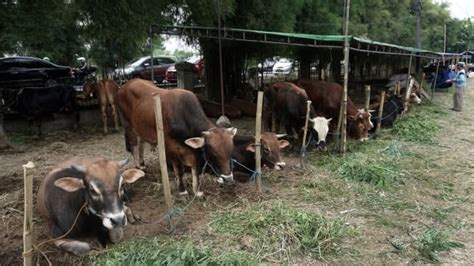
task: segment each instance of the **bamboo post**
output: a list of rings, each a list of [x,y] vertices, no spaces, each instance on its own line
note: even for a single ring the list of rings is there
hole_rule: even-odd
[[[172,209],[172,204],[168,172],[166,160],[165,146],[165,142],[163,130],[164,129],[163,124],[162,111],[160,93],[153,93],[154,101],[154,108],[156,125],[157,135],[157,140],[161,173],[164,194],[165,198],[165,202],[168,209]]]
[[[364,108],[366,112],[368,112],[370,103],[370,96],[371,86],[369,85],[365,85],[365,104]]]
[[[398,80],[396,81],[395,94],[396,96],[400,96],[400,90],[401,92],[400,85],[400,81]]]
[[[301,167],[304,167],[306,154],[306,141],[308,128],[310,111],[312,102],[309,99],[307,102],[307,109],[306,113],[304,129],[303,134],[302,144],[301,151],[301,156],[300,161]]]
[[[436,91],[437,77],[438,79],[439,65],[440,63],[439,58],[437,62],[437,63],[435,76],[434,83],[432,87],[432,91],[431,100],[433,100],[435,91]]]
[[[263,95],[263,91],[259,91],[258,94],[257,102],[256,123],[256,132],[255,141],[256,149],[255,153],[256,167],[255,171],[257,172],[256,179],[256,188],[259,193],[262,193],[261,169],[261,136],[261,125],[262,115]]]
[[[382,118],[383,114],[383,110],[385,98],[385,91],[381,91],[380,100],[378,116],[377,126],[377,130],[380,130],[381,126]]]
[[[419,86],[420,86],[420,92],[424,91],[423,90],[423,85],[425,77],[425,73],[422,73],[422,74]]]
[[[350,0],[346,0],[345,12],[346,16],[345,15],[344,36],[345,39],[344,44],[344,78],[342,110],[342,116],[341,139],[342,144],[341,147],[341,152],[344,157],[346,150],[347,134],[347,118],[346,120],[347,112],[347,100],[348,82],[349,60],[349,45],[350,45],[349,41],[350,37],[348,36],[349,24],[350,4]]]
[[[27,175],[27,169],[31,169],[35,167],[33,162],[29,161],[28,163],[23,165],[24,175],[24,217],[23,240],[23,265],[29,266],[32,265],[33,260],[32,251],[33,253],[32,245],[33,215],[33,198],[32,194],[33,186],[33,175]]]
[[[406,90],[404,100],[404,110],[402,114],[406,113],[408,110],[408,106],[412,88],[414,84],[414,79],[410,79],[409,84]]]

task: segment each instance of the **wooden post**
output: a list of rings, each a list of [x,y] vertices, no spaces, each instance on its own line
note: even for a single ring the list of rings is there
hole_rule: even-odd
[[[23,265],[29,266],[32,265],[33,256],[32,242],[33,220],[33,198],[32,194],[33,186],[33,175],[27,175],[27,169],[31,169],[35,167],[33,162],[29,161],[28,163],[23,165],[24,175],[24,217],[23,240]]]
[[[344,35],[345,40],[344,43],[344,75],[343,98],[342,116],[341,139],[342,144],[341,147],[341,152],[344,157],[346,151],[347,131],[347,118],[346,120],[347,112],[347,102],[348,82],[349,60],[349,44],[350,46],[349,40],[350,36],[348,36],[349,26],[350,2],[350,0],[346,0],[345,12],[346,16],[345,18]]]
[[[380,130],[381,126],[382,119],[383,113],[383,109],[385,98],[385,91],[381,91],[380,100],[378,116],[377,129],[378,130]]]
[[[410,81],[405,93],[404,106],[404,110],[402,114],[406,113],[408,110],[408,106],[410,98],[412,88],[414,84],[414,79],[410,79]]]
[[[262,115],[263,95],[263,91],[259,91],[258,94],[257,102],[256,123],[256,132],[255,141],[256,149],[255,153],[256,167],[255,171],[257,172],[256,181],[256,188],[259,193],[262,193],[261,171],[261,138],[261,125]]]
[[[439,58],[437,62],[435,77],[434,82],[433,86],[432,84],[432,89],[431,100],[433,100],[435,91],[436,91],[437,77],[438,79],[439,65],[440,63]]]
[[[371,89],[370,85],[365,85],[365,104],[364,108],[366,112],[368,112],[370,103],[370,93]]]
[[[407,91],[408,89],[408,88],[410,80],[411,71],[412,65],[412,61],[413,55],[410,55],[410,59],[409,64],[407,76],[406,87]]]
[[[157,135],[157,140],[161,173],[163,189],[165,200],[168,210],[172,208],[172,204],[168,172],[166,160],[165,146],[165,142],[163,130],[164,129],[163,124],[162,111],[160,93],[153,93],[154,101],[154,108],[156,125]]]
[[[400,94],[401,89],[400,88],[400,81],[398,80],[396,81],[395,94],[397,96],[401,95]]]
[[[304,130],[303,135],[301,151],[301,156],[300,161],[301,167],[304,167],[306,154],[306,141],[308,128],[310,111],[312,102],[308,100],[307,103],[307,110],[305,120]]]

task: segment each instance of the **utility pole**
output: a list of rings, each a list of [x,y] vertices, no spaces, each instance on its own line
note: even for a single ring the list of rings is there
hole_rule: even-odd
[[[421,21],[422,5],[421,0],[415,0],[412,2],[411,9],[411,13],[416,15],[416,47],[417,49],[421,49]],[[418,72],[420,65],[420,61],[419,57],[416,57],[416,71]]]
[[[447,36],[447,30],[446,26],[447,27],[445,23],[444,25],[444,29],[443,33],[444,39],[444,43],[443,50],[445,54],[446,52],[447,38],[446,34]]]

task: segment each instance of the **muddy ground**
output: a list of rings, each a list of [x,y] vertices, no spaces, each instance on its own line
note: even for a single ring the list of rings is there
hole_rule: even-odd
[[[393,252],[394,248],[390,241],[397,237],[406,239],[420,231],[423,226],[432,222],[431,209],[449,209],[450,220],[460,224],[461,229],[455,230],[454,239],[463,243],[466,247],[441,254],[441,263],[470,265],[474,263],[474,170],[474,133],[474,100],[472,90],[466,98],[466,107],[463,113],[450,112],[441,124],[444,128],[439,135],[439,145],[435,147],[417,147],[426,150],[426,157],[417,159],[422,164],[426,164],[426,158],[436,159],[434,167],[428,167],[424,173],[430,180],[413,180],[401,187],[397,193],[387,194],[387,199],[410,207],[402,208],[388,208],[371,205],[360,205],[359,199],[368,195],[333,177],[331,173],[323,169],[311,168],[312,177],[324,185],[312,204],[322,214],[331,217],[345,213],[348,224],[357,229],[357,235],[344,241],[344,245],[352,248],[346,255],[328,258],[328,262],[339,264],[406,264],[418,261],[414,250],[404,254]],[[71,156],[99,156],[119,160],[126,157],[122,133],[103,135],[100,128],[84,128],[74,132],[67,131],[49,132],[44,139],[36,139],[16,133],[10,137],[17,149],[0,151],[0,214],[2,219],[0,223],[0,265],[16,265],[21,264],[23,216],[23,175],[22,164],[32,160],[37,166],[33,171],[35,192],[40,182],[57,162]],[[285,156],[288,167],[282,171],[269,174],[272,178],[264,182],[265,193],[261,196],[255,193],[254,184],[237,184],[220,188],[209,175],[205,175],[202,187],[206,198],[193,200],[192,196],[181,198],[177,196],[176,184],[172,182],[172,193],[176,206],[186,208],[184,215],[175,220],[177,237],[182,234],[199,236],[208,230],[208,213],[216,210],[231,209],[244,200],[251,202],[266,198],[272,199],[284,197],[295,202],[299,200],[292,194],[304,172],[300,169],[294,152],[287,152]],[[130,205],[142,221],[128,226],[125,231],[124,241],[166,234],[168,228],[164,218],[164,209],[157,155],[146,147],[146,177],[133,184],[134,196]],[[88,262],[60,252],[48,243],[40,248],[55,264],[79,264]],[[35,244],[48,239],[45,221],[35,213]],[[234,122],[240,133],[253,132],[254,120],[246,118]],[[450,106],[451,94],[438,94],[435,102],[447,110]]]

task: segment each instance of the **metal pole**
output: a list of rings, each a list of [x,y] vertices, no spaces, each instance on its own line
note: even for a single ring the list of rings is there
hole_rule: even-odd
[[[256,147],[255,156],[256,167],[255,171],[257,172],[256,179],[256,188],[259,193],[262,193],[261,169],[261,125],[262,115],[263,95],[263,91],[259,91],[258,94],[257,102],[256,121],[256,130],[255,143]]]
[[[150,62],[151,72],[151,80],[154,84],[154,69],[153,48],[153,31],[151,25],[150,27],[150,31],[149,35],[150,41],[151,58]]]
[[[219,58],[220,76],[220,80],[221,100],[221,111],[223,117],[225,115],[224,104],[224,93],[223,74],[222,55],[221,36],[221,26],[220,7],[220,0],[217,0],[217,4],[218,22],[218,38],[219,54]]]
[[[444,44],[443,48],[444,47],[443,51],[446,53],[447,35],[446,37],[447,33],[447,28],[445,23],[444,25],[444,34],[443,32],[444,40]]]
[[[165,197],[165,203],[169,211],[172,207],[172,202],[170,188],[168,172],[166,160],[165,146],[165,142],[163,130],[164,130],[163,123],[162,114],[161,99],[159,93],[153,93],[154,101],[154,106],[155,118],[157,134],[157,141],[159,156],[160,165],[162,181],[164,195]]]
[[[341,138],[342,143],[341,148],[341,152],[344,156],[346,151],[347,131],[347,118],[346,120],[347,112],[347,102],[348,80],[349,58],[349,38],[348,34],[349,26],[349,22],[350,0],[347,0],[347,3],[345,9],[346,18],[345,22],[344,33],[345,38],[344,47],[344,80],[343,103],[342,117]]]

